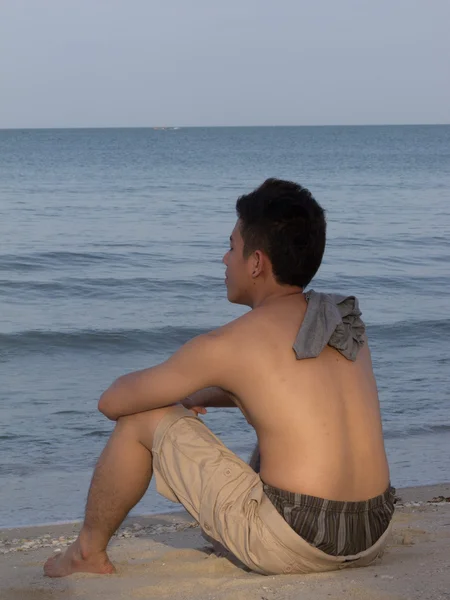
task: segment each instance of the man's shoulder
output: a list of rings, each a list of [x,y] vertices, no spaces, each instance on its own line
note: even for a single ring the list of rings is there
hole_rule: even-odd
[[[255,329],[261,325],[263,320],[265,317],[265,313],[259,309],[254,309],[241,316],[207,333],[206,335],[218,339],[234,339],[237,337],[248,335],[249,330]]]
[[[207,344],[209,344],[212,350],[217,349],[217,354],[222,356],[222,360],[234,362],[239,361],[248,354],[249,348],[254,346],[261,334],[262,322],[261,315],[256,308],[247,313],[203,335]]]

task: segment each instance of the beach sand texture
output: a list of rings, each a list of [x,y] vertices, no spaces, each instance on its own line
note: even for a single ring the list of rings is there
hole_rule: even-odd
[[[102,600],[166,598],[176,600],[288,600],[301,599],[328,600],[332,599],[391,600],[419,599],[426,600],[450,600],[450,484],[401,489],[397,492],[401,499],[397,505],[393,535],[383,559],[370,567],[315,575],[284,575],[267,577],[249,572],[235,561],[215,555],[201,536],[200,529],[187,513],[172,513],[167,515],[133,518],[126,522],[110,544],[110,556],[117,568],[117,574],[112,576],[76,574],[64,579],[51,580],[42,575],[42,566],[45,560],[57,548],[63,549],[77,533],[80,524],[59,525],[0,530],[0,600]]]

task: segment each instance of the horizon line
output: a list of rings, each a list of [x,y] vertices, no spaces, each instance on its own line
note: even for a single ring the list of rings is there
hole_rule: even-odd
[[[345,124],[331,124],[275,125],[177,125],[111,125],[89,126],[85,125],[71,126],[53,126],[45,127],[41,126],[23,127],[14,126],[12,127],[0,127],[0,131],[43,130],[82,130],[123,129],[147,129],[158,130],[178,128],[180,129],[241,128],[284,128],[331,127],[411,127],[450,126],[450,123],[381,123],[377,124],[373,123]]]

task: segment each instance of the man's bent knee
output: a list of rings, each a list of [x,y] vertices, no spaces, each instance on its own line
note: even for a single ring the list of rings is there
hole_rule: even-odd
[[[143,412],[121,417],[117,420],[116,429],[121,430],[132,431],[137,440],[151,450],[151,447],[154,434],[159,424],[164,417],[174,411],[176,407],[172,406],[167,407],[158,408]]]

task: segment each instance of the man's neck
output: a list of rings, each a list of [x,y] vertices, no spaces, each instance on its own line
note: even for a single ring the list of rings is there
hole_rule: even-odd
[[[303,289],[295,286],[277,286],[277,288],[269,290],[260,290],[258,294],[257,292],[252,300],[251,308],[253,309],[272,304],[281,300],[295,295],[299,295],[303,294]]]

